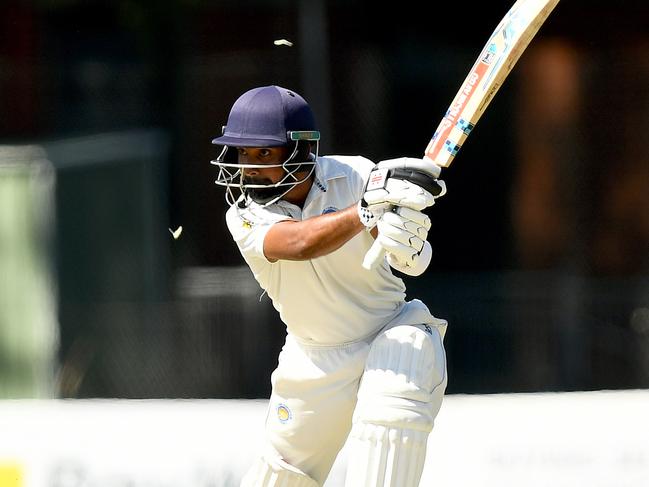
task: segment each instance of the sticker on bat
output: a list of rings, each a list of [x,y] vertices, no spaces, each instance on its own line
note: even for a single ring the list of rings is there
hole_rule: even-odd
[[[496,44],[492,43],[491,43],[487,49],[485,51],[484,55],[481,59],[481,62],[490,65],[497,53],[497,48]]]
[[[456,126],[463,132],[468,136],[474,128],[474,124],[471,123],[461,118],[457,123]]]
[[[452,144],[454,143],[449,140],[448,139],[445,143],[446,150],[454,156],[457,154],[461,147],[461,145],[457,144]]]

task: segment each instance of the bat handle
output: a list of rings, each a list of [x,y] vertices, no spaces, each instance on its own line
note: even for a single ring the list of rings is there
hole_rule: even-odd
[[[377,267],[377,265],[383,260],[385,253],[385,249],[378,243],[380,242],[375,241],[370,248],[366,254],[363,261],[362,266],[367,270],[371,270]]]

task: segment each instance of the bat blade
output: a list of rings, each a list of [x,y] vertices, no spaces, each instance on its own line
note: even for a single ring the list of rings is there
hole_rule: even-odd
[[[424,161],[436,167],[448,167],[451,163],[509,73],[540,28],[560,0],[518,0],[505,15],[491,35],[464,81],[436,130],[424,153]],[[379,243],[375,242],[365,256],[362,266],[366,269],[372,269],[383,259],[385,252]]]
[[[448,167],[454,159],[456,155],[521,55],[560,0],[518,0],[506,14],[491,35],[461,86],[436,130],[425,151],[424,158],[441,167]]]

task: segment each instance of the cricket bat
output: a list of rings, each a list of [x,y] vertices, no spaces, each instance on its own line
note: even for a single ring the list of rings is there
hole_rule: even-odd
[[[423,158],[425,162],[441,168],[449,167],[456,155],[521,55],[560,0],[517,0],[502,19],[489,38],[458,91],[427,146]],[[384,250],[376,241],[364,257],[363,268],[370,269],[374,267],[383,259]]]

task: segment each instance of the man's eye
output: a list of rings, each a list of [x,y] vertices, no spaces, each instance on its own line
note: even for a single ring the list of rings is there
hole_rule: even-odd
[[[263,149],[259,151],[259,155],[262,157],[268,157],[271,153],[272,152],[268,149]]]
[[[246,155],[246,151],[244,149],[240,148],[237,149],[238,154],[242,155]]]

